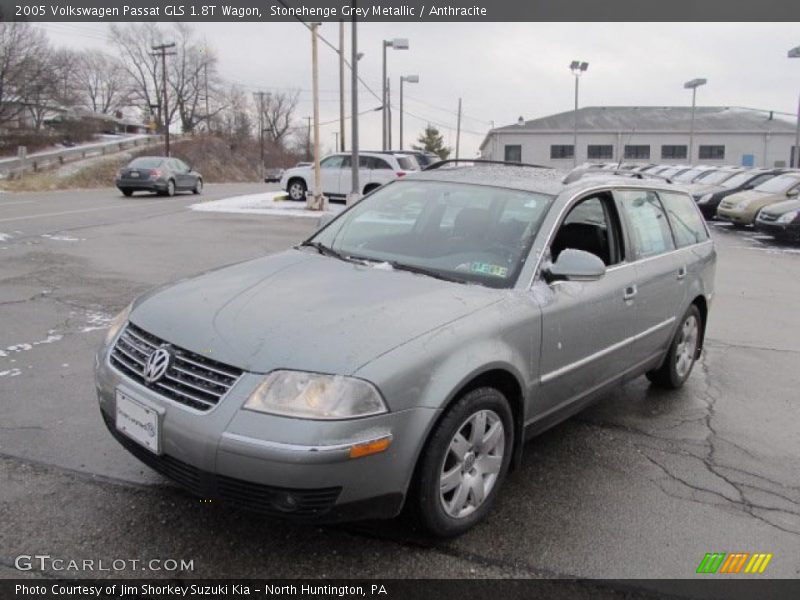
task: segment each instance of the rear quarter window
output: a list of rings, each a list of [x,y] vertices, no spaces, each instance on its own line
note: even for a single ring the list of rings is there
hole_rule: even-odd
[[[704,221],[691,198],[683,194],[664,192],[658,192],[665,210],[674,235],[676,246],[680,248],[705,241],[709,238]]]
[[[636,255],[639,259],[652,257],[675,249],[672,235],[665,211],[658,197],[654,192],[646,190],[625,190],[616,193],[629,228]]]

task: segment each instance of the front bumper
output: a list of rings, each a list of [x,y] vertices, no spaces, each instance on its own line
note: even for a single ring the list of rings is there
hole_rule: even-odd
[[[263,379],[260,375],[245,374],[216,407],[206,412],[200,412],[174,402],[120,374],[109,364],[104,350],[98,357],[97,390],[102,416],[112,435],[137,458],[195,495],[267,514],[325,522],[334,521],[394,517],[400,512],[419,452],[429,429],[438,413],[433,409],[418,408],[349,421],[314,421],[273,416],[240,409],[248,396]],[[158,413],[161,454],[153,453],[117,430],[115,424],[117,388]],[[348,456],[350,446],[389,435],[393,442],[381,453],[353,459]]]
[[[754,215],[749,212],[745,212],[730,208],[726,208],[721,206],[716,210],[716,215],[719,219],[741,225],[749,225],[753,224]]]
[[[757,219],[755,223],[755,227],[758,231],[780,238],[800,240],[800,222],[781,223],[777,222],[765,222]]]

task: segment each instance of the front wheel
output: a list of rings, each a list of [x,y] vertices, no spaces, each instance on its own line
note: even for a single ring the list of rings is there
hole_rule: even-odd
[[[133,190],[127,189],[122,189],[121,191],[124,196],[127,197],[131,197],[133,193]]]
[[[294,179],[289,183],[287,191],[289,196],[291,200],[296,201],[301,201],[305,199],[307,189],[306,185],[303,180],[299,179]]]
[[[507,400],[503,394],[494,388],[485,387],[473,390],[466,394],[452,406],[435,429],[421,458],[415,492],[419,518],[428,532],[441,537],[452,537],[462,534],[483,519],[490,510],[509,467],[513,446],[514,431],[512,414]]]
[[[201,194],[203,187],[203,183],[202,179],[198,178],[192,192],[197,195]]]
[[[647,372],[648,379],[656,386],[668,389],[678,389],[683,385],[690,374],[694,365],[698,353],[702,328],[702,318],[696,305],[692,304],[684,315],[680,325],[676,332],[664,361],[662,365],[657,369]]]

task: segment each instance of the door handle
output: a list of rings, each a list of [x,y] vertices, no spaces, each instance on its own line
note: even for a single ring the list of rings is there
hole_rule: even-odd
[[[677,275],[677,279],[680,280],[685,278],[687,274],[687,270],[686,266],[681,266],[678,270]]]
[[[636,285],[632,285],[625,288],[623,295],[623,299],[626,301],[632,300],[636,296],[638,292]]]

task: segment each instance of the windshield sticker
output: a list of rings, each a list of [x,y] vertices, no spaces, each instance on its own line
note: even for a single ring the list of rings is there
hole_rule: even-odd
[[[505,278],[508,273],[508,268],[488,263],[478,262],[477,261],[470,264],[470,272]]]

